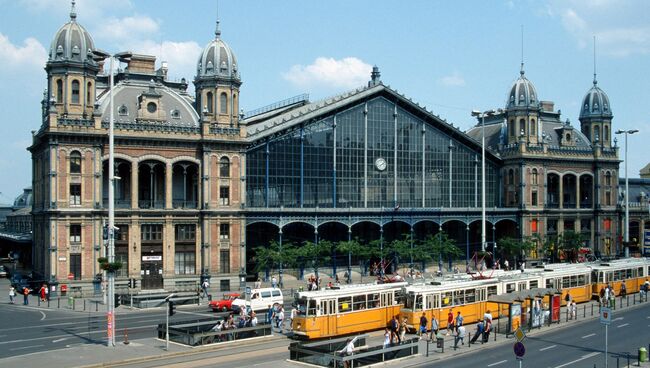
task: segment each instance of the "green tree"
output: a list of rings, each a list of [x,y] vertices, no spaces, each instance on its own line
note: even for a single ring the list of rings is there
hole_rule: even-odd
[[[558,236],[554,235],[548,235],[543,241],[542,245],[545,256],[551,264],[557,262],[558,258],[558,250],[560,241]]]
[[[567,260],[572,262],[577,260],[578,256],[579,249],[584,245],[585,240],[582,234],[572,231],[565,231],[560,238],[559,247],[563,252]]]
[[[278,268],[278,270],[282,264],[282,269],[295,265],[296,261],[296,252],[295,245],[290,242],[283,242],[281,247],[279,242],[273,239],[268,246],[259,246],[254,248],[255,252],[253,259],[255,263],[254,272],[264,271],[266,275],[265,278],[268,279],[271,270]]]
[[[442,271],[442,259],[448,259],[451,263],[451,260],[459,258],[464,255],[464,251],[457,246],[454,240],[449,238],[445,232],[440,232],[435,235],[429,235],[421,244],[421,248],[422,252],[430,255],[432,259],[438,259],[439,270]]]
[[[389,243],[389,251],[393,256],[394,261],[396,270],[398,269],[399,264],[402,260],[406,259],[410,262],[413,258],[415,248],[415,244],[412,244],[410,234],[405,233],[399,238],[395,239]],[[411,269],[414,265],[410,265]]]
[[[306,241],[301,247],[297,247],[296,258],[299,263],[302,267],[311,265],[314,269],[315,276],[318,276],[318,267],[329,262],[331,253],[332,243],[324,240],[317,243],[309,241]]]
[[[335,247],[337,252],[348,255],[348,269],[347,271],[349,276],[347,281],[351,281],[351,267],[352,267],[351,263],[352,257],[357,257],[363,254],[364,252],[363,248],[359,242],[357,238],[344,241],[338,242]]]
[[[509,237],[505,237],[498,240],[497,245],[497,249],[500,249],[502,257],[514,261],[513,266],[514,268],[518,264],[519,260],[523,258],[527,252],[533,249],[536,245],[536,243],[532,237],[526,237],[520,240]]]

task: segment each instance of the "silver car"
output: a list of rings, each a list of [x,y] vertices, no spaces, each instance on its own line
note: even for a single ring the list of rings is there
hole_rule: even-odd
[[[0,277],[5,277],[5,279],[8,275],[6,268],[4,265],[0,265]]]

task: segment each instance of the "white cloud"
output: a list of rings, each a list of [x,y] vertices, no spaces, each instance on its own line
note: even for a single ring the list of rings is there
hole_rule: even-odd
[[[301,87],[321,86],[339,88],[353,88],[365,84],[369,79],[372,66],[355,57],[348,57],[338,60],[333,58],[319,57],[312,64],[304,66],[302,65],[294,65],[286,72],[282,73],[283,78],[295,85]]]
[[[189,82],[196,73],[196,61],[203,48],[193,41],[180,42],[170,41],[164,41],[160,43],[150,40],[143,41],[136,41],[128,43],[125,48],[136,53],[156,56],[158,64],[162,61],[167,61],[170,75],[170,79],[179,79],[184,76]]]
[[[47,51],[40,42],[33,38],[27,38],[24,42],[22,46],[15,45],[10,41],[8,37],[0,33],[0,64],[4,67],[14,68],[35,67],[40,69],[44,66],[47,59]]]
[[[442,85],[450,87],[461,87],[466,85],[465,81],[463,77],[459,72],[455,71],[450,75],[442,77],[439,81]]]
[[[115,18],[111,18],[104,22],[94,34],[98,38],[119,42],[120,40],[137,38],[157,33],[160,28],[158,22],[151,18],[146,16],[132,16],[134,17]]]

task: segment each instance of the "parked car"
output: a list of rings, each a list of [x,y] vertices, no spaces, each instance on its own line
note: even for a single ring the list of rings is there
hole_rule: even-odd
[[[236,293],[223,293],[223,299],[210,301],[209,306],[214,312],[220,311],[224,312],[232,310],[232,302],[242,294]]]
[[[24,288],[29,288],[29,280],[23,275],[19,273],[13,273],[10,280],[11,282],[11,286],[13,286],[17,291],[21,293]]]
[[[8,277],[8,273],[6,267],[4,265],[0,265],[0,277]]]

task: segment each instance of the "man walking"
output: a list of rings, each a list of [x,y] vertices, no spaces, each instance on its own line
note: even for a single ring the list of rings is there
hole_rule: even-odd
[[[24,301],[24,305],[28,305],[28,298],[30,291],[30,289],[26,287],[23,290]]]
[[[210,286],[208,281],[206,277],[203,282],[201,286],[203,293],[203,298],[208,298],[208,290],[209,286]]]
[[[9,292],[10,304],[15,304],[15,300],[16,292],[14,287],[12,286],[11,285]]]
[[[432,340],[437,337],[439,329],[439,324],[437,319],[434,314],[432,317],[431,324],[431,332],[430,339]]]
[[[424,312],[423,312],[420,318],[420,322],[418,334],[420,337],[421,340],[427,333],[427,327],[428,321]]]
[[[464,320],[463,316],[462,316],[460,311],[457,312],[456,323],[456,331],[458,331],[459,327],[461,327],[463,324]]]

